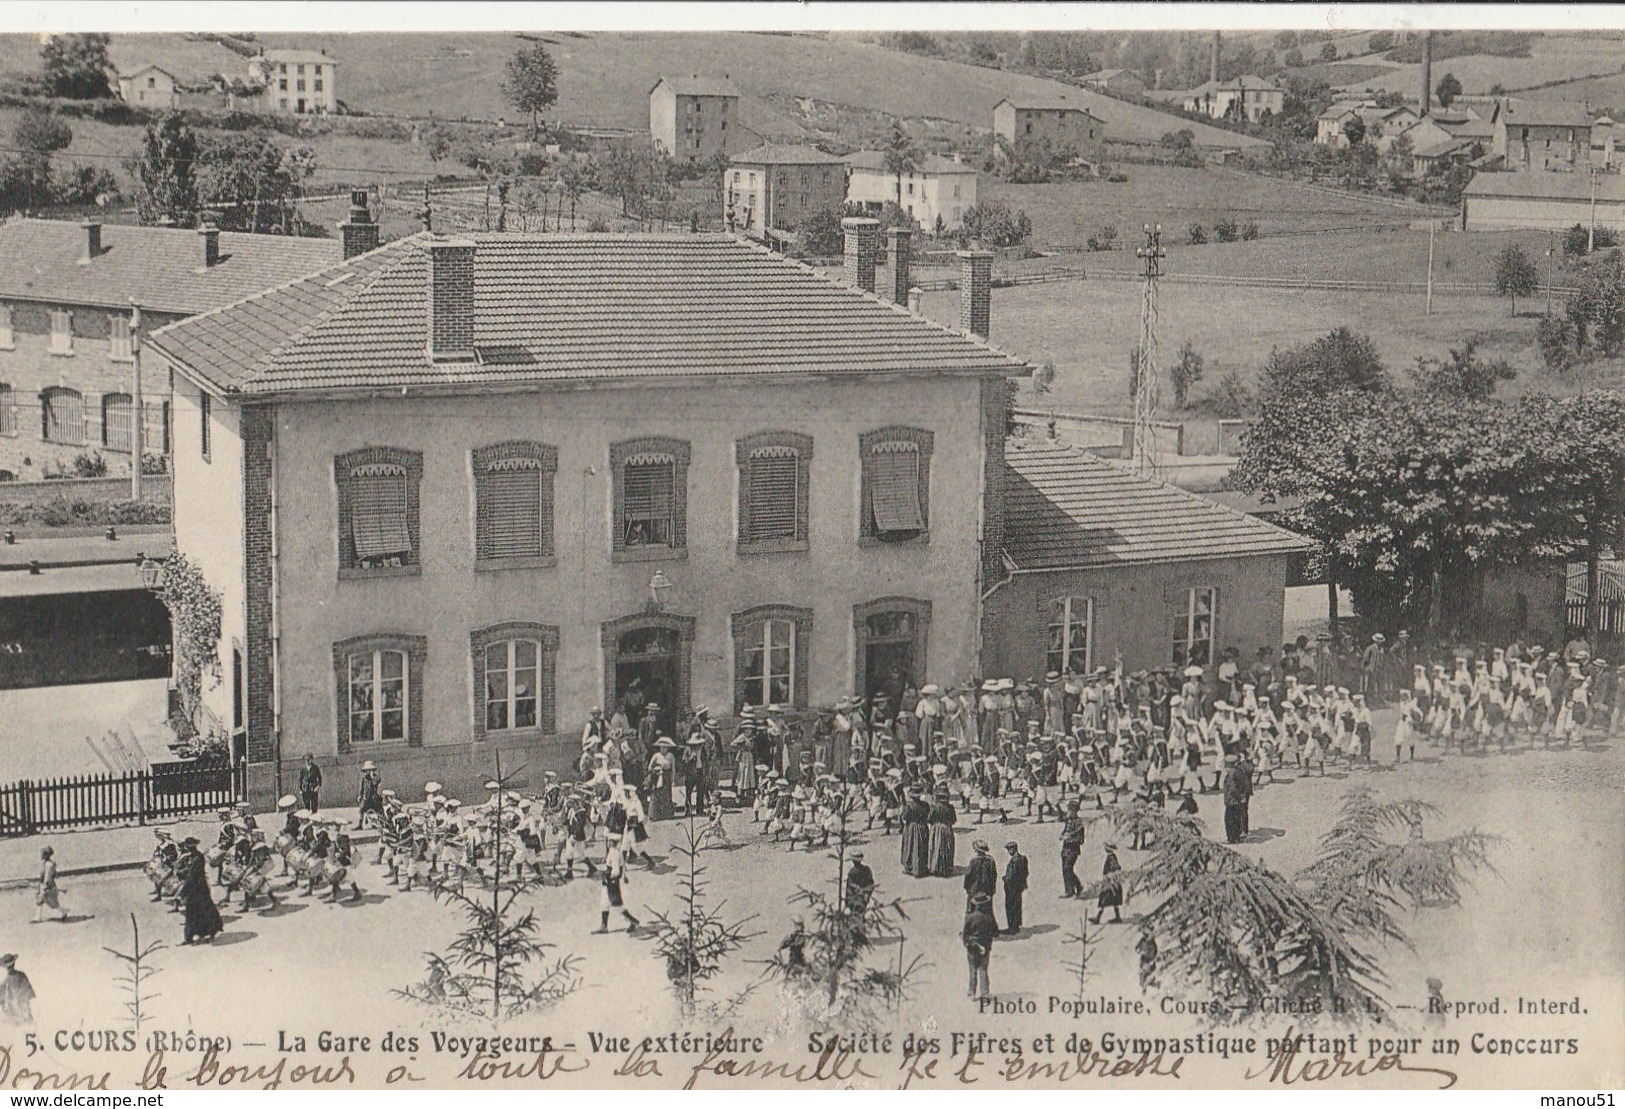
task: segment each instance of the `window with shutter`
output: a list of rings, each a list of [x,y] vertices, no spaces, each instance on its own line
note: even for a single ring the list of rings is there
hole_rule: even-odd
[[[478,509],[478,559],[538,557],[546,553],[543,531],[541,473],[534,461],[519,459],[496,465],[478,478],[477,485]]]
[[[16,409],[12,387],[6,383],[0,383],[0,435],[13,436],[17,435]]]
[[[769,447],[753,451],[749,461],[750,507],[747,535],[748,540],[756,542],[797,538],[799,459],[795,450],[787,447]]]
[[[102,445],[111,450],[131,451],[133,442],[132,399],[128,394],[115,393],[102,396]]]
[[[882,443],[874,449],[869,466],[870,496],[874,528],[883,537],[888,533],[916,533],[924,529],[924,524],[920,508],[918,451],[913,443]]]
[[[405,560],[411,553],[412,547],[407,518],[407,476],[404,468],[390,465],[362,466],[352,472],[350,489],[352,534],[357,559],[364,565],[383,565],[394,559]]]
[[[623,503],[622,507],[623,543],[625,547],[673,546],[673,520],[676,461],[668,456],[643,456],[631,457],[625,464],[623,475]]]
[[[109,332],[110,358],[117,360],[133,360],[134,354],[130,317],[119,313],[114,313],[109,316]]]

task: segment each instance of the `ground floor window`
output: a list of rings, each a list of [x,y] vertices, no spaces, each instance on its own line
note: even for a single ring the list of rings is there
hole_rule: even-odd
[[[1093,604],[1090,597],[1062,597],[1049,601],[1048,644],[1046,669],[1057,673],[1086,673],[1092,669]]]
[[[787,606],[761,606],[734,615],[731,620],[735,655],[735,703],[760,707],[771,705],[805,706],[807,702],[807,678],[812,618],[812,610]]]
[[[471,637],[472,659],[475,672],[476,703],[474,720],[476,737],[496,733],[537,732],[551,735],[555,730],[555,673],[559,636],[556,626],[514,622],[475,631]]]
[[[1195,587],[1184,591],[1182,601],[1173,612],[1173,662],[1179,666],[1193,665],[1208,666],[1214,662],[1217,591],[1215,587]]]
[[[347,640],[334,646],[335,676],[338,688],[340,752],[355,746],[395,743],[422,744],[422,670],[426,655],[427,638],[418,636],[382,635]]]

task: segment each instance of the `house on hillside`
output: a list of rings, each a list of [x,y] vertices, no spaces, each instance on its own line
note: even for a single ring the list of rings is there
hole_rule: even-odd
[[[1341,103],[1332,105],[1317,117],[1314,143],[1336,149],[1342,149],[1349,145],[1346,129],[1350,122],[1360,117],[1355,104]]]
[[[1104,142],[1104,123],[1079,102],[1068,100],[1064,93],[1051,96],[1004,98],[993,108],[993,130],[997,140],[996,148],[1002,156],[1026,157],[1047,152],[1049,158],[1096,163],[1100,160]]]
[[[1283,110],[1285,90],[1273,81],[1250,74],[1245,74],[1225,81],[1211,81],[1181,94],[1179,101],[1185,110],[1205,115],[1214,119],[1240,119],[1256,123],[1267,115],[1278,115]]]
[[[784,145],[763,145],[734,156],[725,175],[724,218],[727,229],[759,240],[781,242],[787,239],[814,213],[839,211],[846,195],[846,166],[842,159],[810,146]]]
[[[1543,101],[1506,98],[1499,102],[1491,119],[1493,129],[1492,152],[1504,159],[1505,168],[1510,172],[1527,171],[1568,172],[1582,171],[1592,156],[1591,117],[1585,103],[1559,100]]]
[[[848,169],[846,200],[863,206],[866,211],[878,212],[889,202],[896,202],[912,217],[919,228],[930,234],[957,232],[962,227],[964,214],[977,203],[977,171],[957,154],[952,157],[931,154],[918,159],[914,169],[901,175],[901,197],[899,193],[899,175],[887,171],[884,153],[876,151],[859,151],[845,158]]]
[[[1589,226],[1594,212],[1597,226],[1625,233],[1625,179],[1616,174],[1479,173],[1475,175],[1463,193],[1463,229],[1468,231],[1526,229],[1562,231],[1579,224]]]
[[[1591,131],[1591,142],[1590,159],[1593,166],[1603,170],[1611,170],[1615,167],[1617,158],[1614,121],[1605,114],[1594,121]]]
[[[168,71],[154,64],[149,64],[133,71],[119,74],[117,78],[117,89],[120,99],[133,106],[166,110],[180,107],[183,83]]]
[[[650,91],[650,133],[657,144],[671,157],[682,162],[706,162],[720,155],[726,156],[745,148],[753,139],[742,131],[739,122],[739,92],[727,75],[720,78],[695,74],[687,77],[661,77]]]
[[[307,752],[340,783],[363,758],[377,761],[387,777],[435,778],[465,796],[489,777],[493,751],[532,770],[573,768],[589,708],[622,709],[668,733],[702,705],[725,721],[741,704],[805,710],[843,697],[967,679],[977,671],[979,598],[1003,541],[1001,481],[1009,379],[1030,368],[987,344],[992,254],[962,254],[963,333],[932,323],[875,294],[876,223],[849,223],[846,285],[728,235],[419,234],[153,335],[149,345],[175,373],[176,546],[223,591],[223,643],[242,642],[250,793],[268,803]],[[232,689],[205,694],[224,705]]]
[[[337,63],[326,55],[325,50],[285,49],[267,49],[248,61],[249,78],[265,88],[260,100],[266,110],[290,112],[297,114],[328,114],[338,111],[336,76]]]
[[[1084,75],[1080,80],[1084,86],[1109,95],[1124,97],[1138,97],[1146,92],[1147,87],[1143,79],[1133,71],[1125,69],[1103,69]]]
[[[1284,591],[1290,564],[1314,546],[1309,540],[1171,485],[1146,478],[1082,450],[1040,440],[1012,439],[1006,446],[1004,574],[985,591],[983,622],[987,672],[1035,677],[1049,671],[1084,673],[1121,657],[1127,670],[1216,664],[1224,647],[1236,647],[1248,658],[1260,647],[1277,647],[1282,633]]]
[[[100,452],[114,474],[131,466],[138,419],[144,453],[167,454],[170,448],[170,402],[168,373],[140,353],[140,333],[238,301],[248,295],[340,261],[343,249],[337,240],[221,232],[211,227],[193,230],[21,218],[0,226],[0,469],[16,477],[40,477],[46,468],[71,470],[75,456]],[[347,226],[344,242],[358,250],[378,240],[362,194],[361,223]]]
[[[1448,136],[1438,142],[1413,149],[1411,160],[1411,170],[1414,176],[1422,178],[1446,172],[1457,166],[1469,165],[1482,154],[1482,145],[1472,138],[1452,138]]]

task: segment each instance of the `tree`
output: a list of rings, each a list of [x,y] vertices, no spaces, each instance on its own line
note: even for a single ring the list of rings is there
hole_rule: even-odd
[[[49,95],[82,100],[111,98],[113,94],[108,75],[113,69],[107,53],[111,35],[104,33],[51,35],[40,48],[43,82]]]
[[[1461,349],[1451,349],[1447,360],[1430,364],[1419,357],[1413,375],[1419,393],[1447,402],[1460,401],[1483,401],[1492,398],[1499,382],[1513,380],[1517,373],[1506,360],[1480,361],[1475,340],[1468,340]]]
[[[1364,120],[1359,115],[1355,115],[1343,125],[1343,134],[1350,146],[1356,146],[1363,142],[1366,136],[1367,130]]]
[[[730,923],[721,916],[723,902],[712,908],[707,902],[706,868],[699,863],[701,848],[695,826],[695,813],[689,811],[684,841],[673,846],[683,868],[677,897],[682,908],[675,914],[651,910],[651,929],[655,938],[654,957],[661,962],[684,1016],[692,1019],[699,1007],[699,999],[709,980],[721,973],[724,960],[752,937],[743,931],[750,918]],[[732,1006],[724,1006],[716,1016],[724,1016]]]
[[[315,172],[314,154],[308,146],[282,147],[267,134],[254,132],[220,135],[209,142],[200,153],[199,192],[219,209],[219,225],[223,230],[291,234],[299,233],[305,227],[297,209],[305,183]]]
[[[799,231],[798,246],[805,257],[830,258],[841,255],[843,248],[842,209],[827,209],[812,213],[805,218]]]
[[[1511,298],[1511,316],[1516,317],[1516,301],[1519,296],[1530,296],[1537,290],[1539,283],[1538,267],[1531,257],[1518,244],[1508,244],[1495,257],[1495,282],[1498,295]]]
[[[1170,379],[1177,407],[1182,408],[1186,406],[1190,390],[1202,377],[1205,366],[1205,359],[1194,347],[1193,342],[1187,339],[1179,348],[1175,361],[1169,371]]]
[[[886,171],[895,177],[896,201],[899,209],[903,209],[903,177],[914,172],[918,165],[917,155],[910,138],[900,119],[894,121],[883,155]]]
[[[1562,238],[1562,250],[1566,257],[1579,257],[1588,253],[1590,245],[1590,239],[1587,227],[1581,223],[1576,223],[1566,230]]]
[[[1461,83],[1453,73],[1446,72],[1435,86],[1435,96],[1442,108],[1449,108],[1452,102],[1463,93],[1463,88]]]
[[[142,223],[148,225],[167,224],[179,227],[190,227],[195,222],[198,206],[197,176],[199,147],[195,134],[179,112],[171,112],[146,128],[140,152],[129,167],[137,185],[136,200],[137,212]]]
[[[1395,45],[1395,34],[1390,31],[1379,31],[1370,35],[1367,41],[1367,50],[1371,53],[1384,53],[1392,49]]]
[[[502,87],[505,94],[516,109],[530,116],[530,141],[535,142],[539,135],[541,113],[553,105],[557,99],[557,68],[549,53],[540,42],[514,52],[508,61]]]
[[[52,203],[57,199],[57,189],[53,182],[52,155],[68,146],[74,137],[71,127],[44,109],[30,109],[20,116],[12,131],[12,144],[18,151],[17,155],[0,163],[0,207],[18,210],[34,210]]]
[[[1302,395],[1325,396],[1344,390],[1374,393],[1386,390],[1390,384],[1387,372],[1370,338],[1341,327],[1307,344],[1284,351],[1272,350],[1260,380],[1262,400],[1289,392]]]
[[[1283,60],[1283,65],[1289,68],[1302,68],[1305,64],[1305,58],[1302,50],[1295,47],[1286,51]]]
[[[1566,304],[1565,312],[1575,329],[1576,346],[1582,351],[1589,345],[1595,347],[1604,357],[1613,357],[1625,349],[1625,263],[1616,249],[1584,271],[1576,291]]]
[[[1563,507],[1586,554],[1587,584],[1586,630],[1594,643],[1600,627],[1601,601],[1600,563],[1604,550],[1620,550],[1625,544],[1625,397],[1615,390],[1593,390],[1555,403],[1552,409],[1549,467],[1558,476],[1561,488],[1552,499]],[[1531,399],[1530,406],[1541,403]]]
[[[1024,211],[1013,211],[1001,203],[994,201],[982,201],[968,209],[963,217],[961,235],[963,241],[981,243],[989,247],[1002,248],[1018,246],[1030,238],[1032,227],[1031,222]]]
[[[27,153],[46,155],[65,149],[71,144],[73,137],[72,127],[46,109],[34,108],[23,112],[14,127],[12,135],[14,145]]]
[[[205,578],[200,568],[179,551],[166,560],[158,595],[170,615],[173,641],[173,679],[181,702],[183,719],[179,722],[195,731],[205,685],[212,688],[221,682],[219,647],[222,624],[222,596]]]
[[[1319,59],[1323,62],[1335,62],[1338,58],[1338,51],[1334,42],[1328,41],[1322,44],[1319,53]]]

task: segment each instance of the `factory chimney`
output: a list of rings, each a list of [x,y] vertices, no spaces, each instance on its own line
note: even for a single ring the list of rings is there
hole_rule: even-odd
[[[1421,70],[1421,85],[1419,102],[1420,106],[1420,115],[1425,116],[1429,114],[1432,98],[1432,83],[1431,79],[1433,44],[1433,31],[1426,31],[1424,37]]]
[[[1220,81],[1221,33],[1217,30],[1213,32],[1210,50],[1210,64],[1209,81],[1215,84]]]

